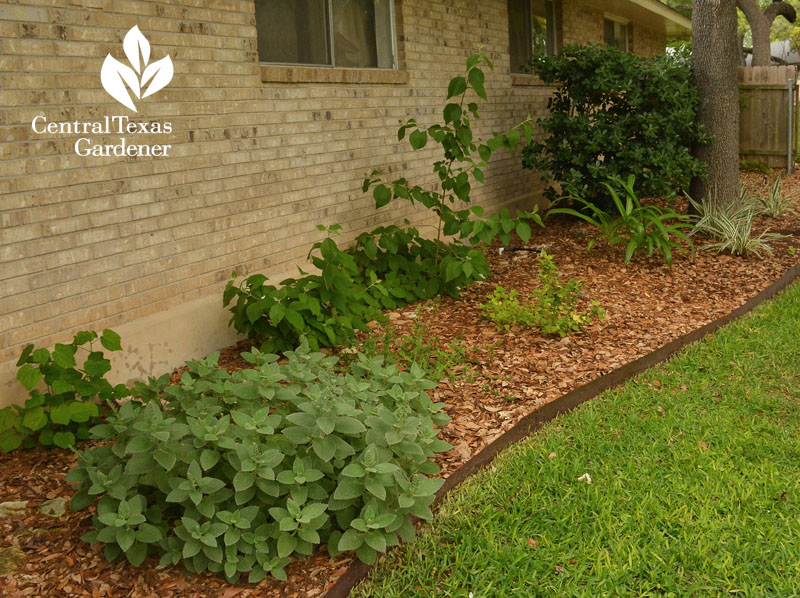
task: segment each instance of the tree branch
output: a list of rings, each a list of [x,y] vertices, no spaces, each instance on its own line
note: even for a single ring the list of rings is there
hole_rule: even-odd
[[[771,3],[764,12],[764,16],[771,25],[777,16],[782,16],[790,23],[794,23],[796,19],[796,12],[794,7],[787,3],[780,0]],[[737,0],[737,4],[742,1],[753,1],[751,0]]]

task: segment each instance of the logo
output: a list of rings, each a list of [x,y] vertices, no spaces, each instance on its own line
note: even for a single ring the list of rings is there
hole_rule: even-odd
[[[159,60],[150,63],[150,44],[136,25],[126,33],[123,42],[123,48],[126,56],[131,66],[127,66],[113,57],[108,53],[101,69],[101,81],[102,85],[109,95],[123,105],[136,113],[137,108],[128,90],[132,92],[136,99],[143,99],[159,91],[169,84],[173,77],[174,71],[173,64],[169,55]]]

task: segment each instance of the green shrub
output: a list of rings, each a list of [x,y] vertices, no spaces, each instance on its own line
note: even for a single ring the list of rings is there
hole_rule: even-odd
[[[486,303],[481,305],[483,315],[495,323],[499,329],[508,330],[514,324],[538,328],[545,334],[564,336],[578,331],[596,317],[601,321],[605,321],[605,310],[594,300],[589,310],[584,312],[578,311],[578,304],[584,293],[585,288],[582,282],[576,279],[570,279],[565,285],[559,281],[557,267],[553,261],[552,256],[542,251],[537,263],[539,270],[538,278],[541,285],[531,294],[531,301],[520,302],[518,291],[505,289],[498,285],[489,297]]]
[[[307,345],[287,354],[289,363],[278,365],[276,356],[255,351],[242,355],[256,367],[231,374],[217,367],[218,354],[190,364],[179,385],[169,386],[167,376],[136,388],[144,403],[128,401],[90,432],[102,445],[84,452],[67,480],[79,483],[71,507],[78,510],[98,502],[92,530],[83,539],[103,545],[110,561],[123,556],[137,566],[149,555],[160,557],[162,563],[182,563],[191,572],[221,572],[232,582],[247,571],[252,583],[269,574],[285,580],[284,568],[293,555],[306,556],[323,543],[331,554],[352,550],[365,562],[373,562],[378,554],[402,539],[410,541],[415,533],[408,516],[431,517],[429,506],[443,480],[425,477],[440,471],[430,457],[450,446],[437,438],[437,428],[450,420],[425,392],[435,386],[415,364],[407,371],[361,355],[342,372],[337,369],[338,359],[309,351]]]
[[[699,98],[690,80],[690,66],[685,56],[644,59],[605,45],[567,46],[561,55],[539,59],[533,67],[543,81],[559,87],[548,101],[550,116],[537,120],[546,136],[544,141],[531,142],[523,151],[523,166],[541,171],[544,177],[558,181],[563,191],[579,196],[603,209],[612,208],[611,199],[604,184],[609,178],[635,174],[637,195],[646,197],[661,196],[672,197],[681,189],[687,189],[692,178],[704,174],[703,166],[691,153],[692,145],[708,141],[695,119]],[[548,198],[554,202],[563,192],[552,186],[545,191]]]
[[[436,239],[425,239],[406,221],[406,227],[387,226],[359,235],[353,248],[342,251],[330,237],[314,245],[310,257],[319,274],[303,274],[300,278],[284,280],[280,288],[270,284],[263,275],[250,276],[238,284],[235,278],[228,283],[222,301],[232,312],[231,323],[239,332],[263,343],[262,351],[284,351],[298,346],[304,336],[312,348],[350,344],[356,330],[364,330],[367,322],[380,316],[381,308],[392,309],[414,301],[444,294],[457,297],[460,289],[489,276],[489,264],[482,250],[497,237],[507,246],[515,232],[525,243],[531,237],[531,224],[544,225],[535,207],[531,212],[517,211],[513,218],[507,209],[484,219],[481,206],[469,206],[472,180],[483,183],[485,169],[494,151],[500,148],[515,150],[523,139],[530,141],[533,127],[527,120],[504,134],[496,134],[485,142],[473,136],[471,119],[479,119],[479,105],[466,99],[469,92],[486,101],[482,66],[493,67],[483,51],[467,58],[466,75],[453,78],[448,87],[448,102],[442,111],[443,123],[421,128],[413,118],[400,125],[398,139],[407,139],[414,151],[425,147],[430,139],[441,146],[443,157],[432,165],[440,183],[434,190],[411,184],[402,178],[389,182],[382,181],[380,172],[375,170],[363,181],[363,192],[372,189],[377,209],[397,199],[418,203],[434,211],[438,220]],[[329,232],[338,232],[339,226],[326,227]]]
[[[354,337],[355,330],[366,330],[366,323],[380,314],[380,305],[369,291],[369,284],[377,282],[376,278],[369,279],[364,271],[358,267],[353,255],[340,249],[332,238],[328,237],[313,246],[309,256],[313,265],[319,269],[320,274],[307,274],[301,271],[302,277],[283,280],[280,287],[270,284],[266,276],[258,274],[247,277],[237,284],[235,271],[223,294],[223,303],[232,313],[231,323],[238,332],[263,343],[261,349],[267,352],[280,352],[293,349],[301,344],[301,339],[305,338],[312,349],[317,350],[321,347],[348,344]],[[337,232],[338,227],[332,227],[329,232]]]
[[[603,183],[618,214],[614,215],[601,209],[588,200],[574,196],[568,198],[584,208],[580,211],[570,208],[553,208],[547,214],[566,214],[582,219],[597,228],[598,232],[588,243],[587,250],[591,249],[599,238],[605,239],[608,245],[626,244],[625,263],[629,263],[637,252],[646,250],[650,258],[654,253],[662,255],[665,262],[671,265],[673,260],[673,249],[677,249],[680,253],[685,253],[679,241],[683,240],[692,245],[691,240],[682,230],[693,228],[688,222],[689,217],[678,213],[671,209],[653,205],[643,206],[636,195],[633,174],[625,181],[614,177],[610,179],[612,184],[621,186],[625,194],[624,204],[614,186],[607,182]]]
[[[38,443],[46,447],[70,448],[79,440],[86,440],[89,436],[88,431],[104,410],[103,401],[111,401],[129,396],[130,392],[124,384],[113,386],[103,377],[111,370],[111,363],[93,345],[99,336],[94,331],[80,331],[69,344],[56,344],[52,352],[45,348],[36,349],[32,343],[24,349],[17,363],[17,379],[30,394],[23,406],[13,405],[0,410],[0,451],[9,452],[21,446],[30,448]],[[121,350],[119,335],[107,328],[99,338],[101,346],[109,351]],[[76,357],[84,351],[85,357],[80,368]],[[43,393],[39,389],[43,381],[46,388]]]

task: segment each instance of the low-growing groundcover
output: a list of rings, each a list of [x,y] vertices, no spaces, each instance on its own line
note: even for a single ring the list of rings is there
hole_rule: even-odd
[[[575,596],[797,596],[800,576],[800,446],[800,342],[797,331],[800,320],[800,285],[796,284],[778,298],[675,358],[551,423],[529,439],[505,452],[493,465],[449,496],[415,543],[394,552],[355,594],[360,597],[436,597]]]

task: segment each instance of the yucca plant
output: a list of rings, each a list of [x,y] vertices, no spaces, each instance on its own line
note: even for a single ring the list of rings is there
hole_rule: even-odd
[[[737,256],[745,256],[751,253],[761,257],[763,250],[771,254],[772,250],[769,243],[785,237],[776,233],[771,233],[767,230],[754,237],[752,231],[753,221],[757,210],[756,206],[743,195],[745,188],[741,188],[739,202],[721,202],[711,198],[701,202],[690,200],[698,214],[699,218],[690,234],[700,233],[712,239],[711,243],[706,244],[703,248],[716,249],[718,253],[725,251]]]
[[[780,187],[782,175],[778,175],[773,184],[765,195],[756,195],[755,198],[758,204],[759,212],[773,218],[778,218],[790,212],[795,212],[794,205],[796,200],[796,196],[792,194],[784,194]]]
[[[682,215],[669,208],[649,205],[643,207],[634,190],[635,177],[631,175],[625,180],[615,177],[610,177],[608,182],[603,183],[611,197],[617,214],[607,213],[588,200],[572,195],[564,199],[569,199],[585,208],[581,211],[570,208],[553,208],[547,214],[568,214],[584,220],[597,228],[598,232],[588,243],[587,250],[591,249],[599,238],[604,238],[609,245],[626,243],[625,263],[629,263],[637,251],[646,249],[649,256],[660,253],[667,264],[672,265],[674,248],[681,253],[686,253],[678,240],[686,241],[693,249],[692,241],[682,230],[692,228],[688,221],[688,216]],[[614,186],[622,188],[625,197],[624,202]]]

